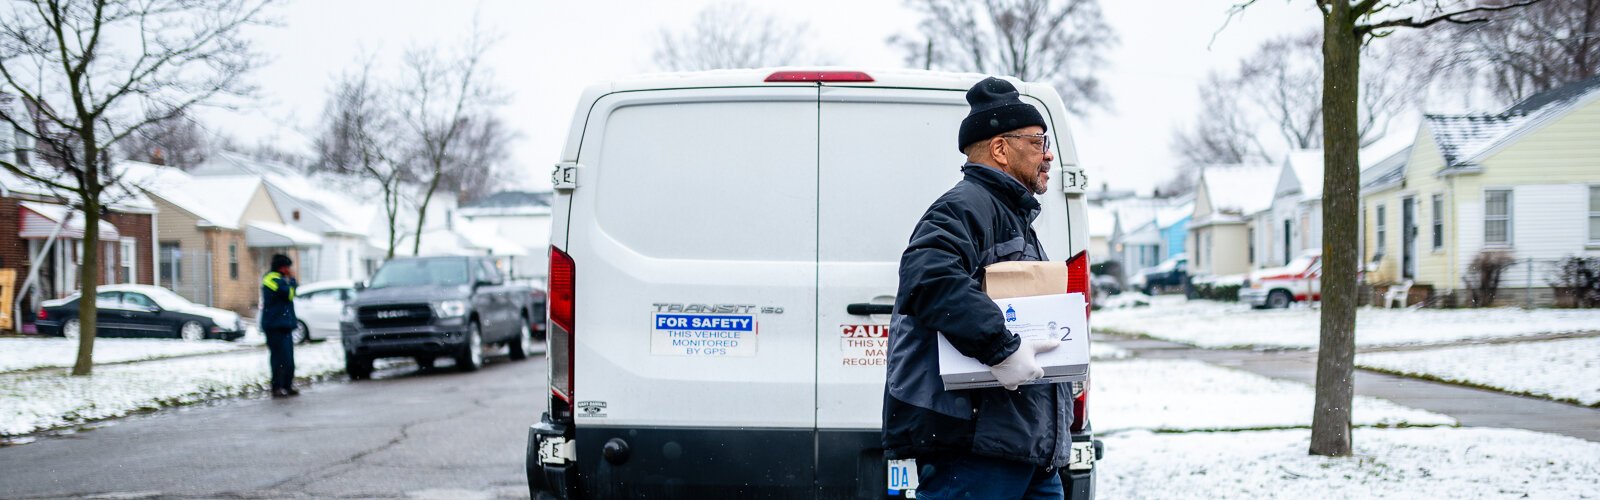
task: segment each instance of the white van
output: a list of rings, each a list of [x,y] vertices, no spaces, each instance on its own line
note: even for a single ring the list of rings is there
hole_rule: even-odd
[[[864,498],[913,495],[915,468],[898,467],[893,491],[880,443],[889,314],[898,283],[897,267],[914,226],[929,204],[961,179],[957,129],[969,110],[964,93],[984,75],[901,70],[869,71],[775,69],[656,75],[590,86],[582,96],[556,171],[549,272],[549,410],[529,433],[527,473],[534,497],[639,498]],[[1061,98],[1047,85],[1015,82],[1024,100],[1038,107],[1049,122],[1058,164],[1035,227],[1048,255],[1064,261],[1089,247],[1083,193],[1087,180],[1078,165]],[[1063,471],[1071,499],[1092,497],[1093,468]],[[1092,441],[1083,412],[1088,392],[1080,385],[1075,441]]]

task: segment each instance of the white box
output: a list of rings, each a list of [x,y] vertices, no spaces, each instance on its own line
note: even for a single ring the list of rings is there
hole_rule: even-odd
[[[1059,347],[1049,352],[1038,354],[1036,360],[1045,372],[1044,378],[1030,383],[1059,383],[1086,380],[1090,360],[1087,321],[1087,304],[1083,293],[1062,294],[996,299],[995,302],[1005,316],[1007,329],[1025,341],[1053,337],[1063,342]],[[986,365],[957,351],[941,333],[938,337],[940,374],[946,390],[968,389],[1000,386]]]

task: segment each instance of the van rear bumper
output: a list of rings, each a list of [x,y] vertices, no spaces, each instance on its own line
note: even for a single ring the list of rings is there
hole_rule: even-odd
[[[717,428],[573,427],[551,422],[547,414],[529,430],[526,470],[532,498],[701,498],[887,498],[887,472],[879,430]],[[1069,500],[1093,499],[1094,470],[1061,471]],[[565,446],[571,446],[571,461],[557,458]],[[611,459],[605,456],[608,446],[613,451]],[[1092,439],[1085,435],[1074,437],[1078,440]]]
[[[587,426],[576,429],[550,422],[547,416],[530,428],[526,466],[531,496],[540,499],[541,493],[561,498],[698,498],[716,495],[731,498],[882,498],[887,490],[887,471],[877,430],[760,429],[603,427]],[[553,463],[540,457],[541,447],[554,447],[549,443],[571,443],[576,461]],[[609,442],[613,450],[627,450],[608,459],[604,454]]]

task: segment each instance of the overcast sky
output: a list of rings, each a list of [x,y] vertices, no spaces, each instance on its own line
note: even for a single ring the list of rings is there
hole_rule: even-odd
[[[504,38],[487,57],[497,82],[514,96],[502,116],[523,135],[513,150],[513,178],[521,188],[548,189],[548,170],[556,160],[579,94],[586,84],[655,69],[650,59],[660,28],[687,26],[697,11],[714,0],[649,1],[645,0],[554,1],[292,0],[274,11],[281,25],[252,31],[257,50],[271,58],[271,63],[253,76],[261,91],[258,105],[238,112],[215,111],[202,115],[209,125],[249,142],[273,141],[287,148],[306,150],[334,78],[366,52],[392,67],[409,45],[451,44],[467,36],[475,17]],[[1072,126],[1080,157],[1093,179],[1142,192],[1170,176],[1177,161],[1170,145],[1173,129],[1196,118],[1196,85],[1212,69],[1230,69],[1264,39],[1287,32],[1304,32],[1320,25],[1311,1],[1261,1],[1222,30],[1230,0],[1175,0],[1141,1],[1101,0],[1101,7],[1122,43],[1107,55],[1110,65],[1101,75],[1112,99],[1111,109],[1074,118]],[[866,68],[903,66],[902,55],[884,42],[895,33],[912,33],[918,18],[901,0],[815,0],[782,2],[750,0],[750,4],[786,20],[808,23],[811,30],[810,45],[832,64]]]

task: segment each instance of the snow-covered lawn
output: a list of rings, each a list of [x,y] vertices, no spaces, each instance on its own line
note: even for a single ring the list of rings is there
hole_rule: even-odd
[[[260,342],[251,343],[246,340],[238,342],[210,340],[188,342],[172,339],[123,339],[108,338],[95,340],[94,357],[96,363],[112,363],[231,351],[259,346]],[[0,338],[0,372],[52,367],[71,367],[75,362],[78,350],[78,341],[61,338]]]
[[[1096,311],[1091,318],[1092,327],[1099,331],[1109,330],[1139,334],[1209,348],[1251,347],[1274,348],[1315,348],[1319,337],[1319,309],[1302,306],[1281,310],[1253,310],[1242,304],[1198,300],[1186,301],[1180,296],[1156,296],[1149,307]],[[1418,310],[1363,308],[1358,311],[1356,337],[1357,346],[1409,345],[1443,343],[1465,340],[1527,336],[1554,333],[1600,331],[1600,310],[1552,309],[1524,310],[1513,308],[1469,309],[1422,309]]]
[[[91,377],[70,377],[62,368],[0,374],[0,436],[21,434],[95,420],[123,416],[132,412],[243,394],[266,389],[269,383],[268,355],[264,350],[99,366]],[[335,341],[296,348],[297,377],[316,378],[341,372],[344,367],[341,345]]]
[[[1567,437],[1520,430],[1475,428],[1432,428],[1424,429],[1359,429],[1354,432],[1355,458],[1331,458],[1308,456],[1309,430],[1295,430],[1218,433],[1161,434],[1138,432],[1105,437],[1105,458],[1098,463],[1098,494],[1104,498],[1204,499],[1235,498],[1267,499],[1352,498],[1600,498],[1600,444]]]
[[[1310,427],[1314,395],[1310,386],[1189,360],[1136,360],[1097,362],[1092,366],[1089,405],[1092,423],[1096,432],[1101,434],[1132,429],[1175,431]],[[1353,418],[1359,426],[1454,425],[1455,421],[1447,416],[1400,406],[1385,400],[1358,395]]]
[[[1363,367],[1497,389],[1517,393],[1568,401],[1591,406],[1600,405],[1600,338],[1573,339],[1451,347],[1426,350],[1359,354],[1356,363]]]

